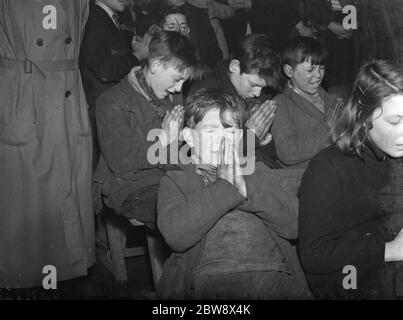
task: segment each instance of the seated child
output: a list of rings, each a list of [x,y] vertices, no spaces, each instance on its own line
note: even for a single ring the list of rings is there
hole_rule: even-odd
[[[336,97],[329,95],[321,86],[325,71],[324,62],[327,55],[325,50],[317,40],[307,37],[298,37],[293,39],[287,44],[282,57],[283,70],[289,81],[282,93],[276,96],[277,109],[271,132],[275,143],[278,159],[284,167],[306,168],[310,159],[328,144],[329,130],[327,123],[327,114],[336,102]]]
[[[214,89],[201,89],[190,97],[185,108],[185,127],[182,132],[184,139],[192,152],[190,163],[183,165],[180,170],[168,171],[161,181],[158,197],[158,227],[173,252],[164,265],[164,270],[158,288],[159,297],[163,299],[257,299],[306,298],[310,295],[294,249],[286,239],[295,239],[297,235],[297,216],[298,202],[296,196],[302,170],[273,170],[260,163],[256,163],[252,175],[242,175],[236,137],[237,133],[242,131],[245,118],[245,108],[243,100],[237,96]]]

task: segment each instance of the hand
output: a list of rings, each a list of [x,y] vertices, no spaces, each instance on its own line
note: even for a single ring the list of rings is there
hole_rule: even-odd
[[[133,53],[139,60],[143,60],[147,58],[149,45],[151,41],[153,34],[161,29],[159,26],[155,25],[151,25],[147,32],[145,33],[143,37],[137,36],[139,35],[134,35],[132,39],[132,45]]]
[[[137,35],[134,35],[132,39],[131,46],[132,44],[133,55],[135,55],[139,61],[146,59],[148,54],[148,45],[145,45],[144,41],[143,43],[143,38]]]
[[[353,31],[351,30],[347,30],[339,23],[333,22],[333,21],[329,23],[328,28],[331,31],[336,35],[338,39],[348,39],[352,37]]]
[[[236,143],[234,137],[228,138],[222,137],[220,144],[219,152],[218,157],[218,162],[217,177],[225,180],[232,184],[244,198],[247,198],[247,194],[245,181],[241,170],[238,150],[235,149],[235,145]]]
[[[399,261],[403,261],[403,228],[392,241],[386,243],[385,246],[385,262]]]
[[[172,109],[167,111],[162,122],[162,129],[164,133],[165,137],[160,137],[163,146],[165,147],[175,141],[179,139],[179,133],[181,129],[183,124],[184,114],[184,109],[182,105],[177,105]]]
[[[251,110],[251,115],[247,121],[245,125],[248,128],[253,130],[258,138],[261,145],[265,145],[271,141],[271,135],[269,131],[272,125],[274,119],[276,107],[275,101],[271,100],[267,100],[258,107],[254,106]]]

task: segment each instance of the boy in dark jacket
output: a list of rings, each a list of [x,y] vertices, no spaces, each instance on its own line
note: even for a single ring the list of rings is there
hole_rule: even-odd
[[[237,96],[217,90],[199,90],[189,99],[185,112],[185,127],[182,133],[185,141],[192,151],[189,163],[183,166],[181,170],[168,172],[161,180],[158,198],[158,226],[166,241],[173,251],[172,255],[164,265],[164,270],[159,286],[159,297],[166,299],[259,299],[304,298],[309,297],[309,292],[294,249],[286,239],[295,239],[297,235],[297,192],[301,171],[295,170],[272,170],[261,163],[256,163],[250,175],[245,175],[245,167],[241,167],[238,152],[237,133],[242,132],[245,116],[244,102]]]
[[[117,213],[129,218],[134,218],[153,228],[156,223],[156,203],[158,184],[163,174],[164,164],[151,158],[149,151],[154,142],[148,139],[149,133],[156,129],[161,129],[166,132],[171,132],[172,139],[165,145],[164,150],[177,143],[177,130],[170,130],[182,124],[183,114],[182,100],[180,92],[183,84],[192,74],[197,62],[194,46],[186,37],[176,32],[162,31],[153,35],[150,45],[146,66],[133,68],[124,80],[101,95],[96,104],[96,116],[101,152],[100,160],[95,172],[94,179],[100,190],[105,205]]]
[[[250,111],[250,116],[245,125],[249,129],[253,129],[256,135],[256,150],[257,158],[273,169],[280,167],[276,160],[276,150],[271,138],[270,129],[272,123],[275,115],[276,106],[271,100],[274,90],[280,90],[282,85],[282,79],[280,65],[280,55],[270,38],[263,34],[251,34],[241,38],[234,52],[231,60],[224,60],[217,64],[213,73],[206,77],[201,81],[192,81],[189,89],[184,89],[184,98],[202,88],[219,88],[228,93],[236,95],[245,100],[247,106]],[[272,93],[264,92],[265,89],[269,89]]]

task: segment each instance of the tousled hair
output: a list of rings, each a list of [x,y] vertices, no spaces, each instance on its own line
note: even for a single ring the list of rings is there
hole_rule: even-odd
[[[249,74],[254,73],[265,80],[268,85],[275,89],[279,90],[284,84],[281,76],[280,63],[280,57],[279,52],[271,38],[263,34],[250,34],[240,39],[240,40],[232,55],[232,59],[238,60],[240,64],[240,72]]]
[[[204,117],[208,111],[215,109],[220,110],[220,119],[221,123],[225,128],[232,126],[225,120],[225,114],[229,113],[232,119],[240,129],[243,127],[248,115],[244,100],[236,95],[227,93],[220,89],[204,88],[197,91],[188,97],[185,106],[185,113],[184,117],[185,125],[190,128],[194,128]]]
[[[313,38],[309,37],[304,37],[300,36],[289,40],[285,47],[283,51],[282,58],[282,65],[287,64],[294,68],[297,64],[305,62],[310,60],[312,65],[324,65],[326,61],[327,57],[327,50],[323,47],[319,41]]]
[[[166,64],[173,64],[179,72],[184,72],[187,68],[190,72],[190,79],[200,78],[204,71],[199,62],[195,46],[189,38],[177,32],[160,30],[153,33],[151,38],[147,60],[147,64],[150,65],[153,60],[157,59]]]
[[[362,66],[355,77],[352,89],[347,102],[341,105],[333,111],[329,121],[330,131],[332,140],[342,152],[349,155],[356,154],[361,156],[364,146],[364,144],[369,137],[368,132],[372,127],[372,117],[375,110],[382,107],[382,103],[387,99],[394,95],[403,94],[403,75],[399,69],[391,63],[384,60],[377,60],[367,63]]]

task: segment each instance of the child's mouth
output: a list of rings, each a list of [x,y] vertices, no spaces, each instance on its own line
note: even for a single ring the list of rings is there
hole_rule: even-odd
[[[314,80],[316,81],[312,81],[311,80],[310,85],[315,88],[319,87],[319,86],[321,82],[320,80]]]

